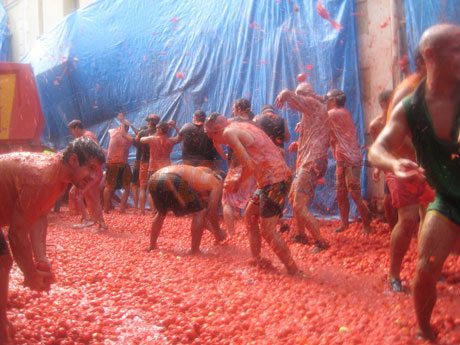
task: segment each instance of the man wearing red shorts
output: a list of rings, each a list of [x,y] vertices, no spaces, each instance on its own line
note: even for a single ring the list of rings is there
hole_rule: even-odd
[[[94,222],[98,223],[100,231],[107,229],[104,221],[102,209],[101,193],[103,189],[103,173],[101,169],[101,175],[93,181],[83,190],[77,188],[73,185],[69,192],[69,205],[72,200],[77,206],[78,210],[82,215],[82,219],[81,224],[74,225],[74,228],[80,228],[93,225]],[[80,120],[73,120],[68,125],[69,133],[75,138],[85,137],[100,145],[94,133],[84,128]],[[82,202],[84,198],[86,205]],[[86,211],[86,207],[88,208],[88,212]]]
[[[35,291],[48,291],[54,279],[50,263],[46,254],[47,215],[59,196],[65,189],[69,183],[73,183],[78,188],[83,189],[100,175],[105,158],[101,148],[93,142],[85,138],[80,138],[70,142],[61,154],[50,154],[18,152],[0,155],[0,222],[0,227],[9,226],[8,239],[14,259],[24,275],[24,285]],[[0,229],[0,344],[6,344],[12,341],[6,314],[8,289],[9,272],[12,266],[12,260],[4,234]]]
[[[397,178],[393,172],[387,170],[385,177],[390,193],[393,207],[397,209],[398,218],[397,222],[392,231],[390,241],[390,266],[388,276],[388,281],[390,285],[395,292],[404,292],[400,276],[400,273],[403,259],[409,247],[414,230],[422,224],[425,214],[426,205],[434,199],[434,193],[430,186],[425,182],[421,182],[414,178],[403,181]],[[389,123],[389,118],[393,110],[404,98],[412,93],[426,74],[426,70],[423,59],[419,52],[416,52],[415,57],[416,72],[405,79],[396,87],[389,105],[387,117],[387,123]],[[415,152],[409,135],[398,148],[393,149],[393,154],[399,158],[405,158],[414,161],[416,160]]]
[[[349,225],[349,211],[350,205],[348,195],[349,194],[355,203],[359,214],[362,220],[363,228],[362,232],[366,234],[371,233],[370,220],[369,212],[363,200],[361,193],[360,174],[361,174],[362,158],[357,141],[355,128],[351,114],[345,109],[346,95],[342,90],[333,89],[327,93],[326,98],[329,120],[331,131],[331,147],[333,155],[336,161],[336,180],[337,200],[341,221],[341,226],[334,232],[341,232],[347,229]]]
[[[134,139],[131,135],[127,133],[130,123],[124,119],[124,114],[120,113],[118,117],[120,121],[120,126],[121,127],[109,130],[110,139],[109,143],[106,167],[106,184],[103,195],[104,199],[104,211],[109,212],[111,197],[115,188],[118,177],[121,175],[123,191],[120,204],[120,212],[123,213],[126,207],[127,199],[129,195],[131,178],[131,169],[128,163],[128,153]]]

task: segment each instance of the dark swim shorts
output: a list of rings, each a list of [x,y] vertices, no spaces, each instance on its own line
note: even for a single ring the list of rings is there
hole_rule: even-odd
[[[190,188],[187,182],[183,180],[180,176],[172,173],[155,173],[150,178],[148,184],[149,191],[152,197],[155,208],[162,216],[166,215],[169,210],[173,211],[176,216],[182,216],[203,210],[205,206],[201,200],[197,192]]]
[[[259,206],[260,213],[260,217],[265,218],[270,218],[277,215],[281,216],[283,212],[286,199],[288,193],[292,183],[292,179],[290,176],[287,180],[277,183],[265,186],[265,187],[257,189],[251,199],[251,202]]]

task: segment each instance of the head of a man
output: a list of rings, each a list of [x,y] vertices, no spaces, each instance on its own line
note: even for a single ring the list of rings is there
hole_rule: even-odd
[[[72,120],[68,125],[68,130],[72,137],[77,138],[81,137],[83,135],[84,129],[82,122],[79,120]]]
[[[193,123],[199,126],[203,125],[206,119],[206,113],[202,110],[197,110],[194,112],[193,119]]]
[[[303,82],[298,85],[295,91],[296,94],[300,96],[314,96],[315,94],[315,93],[311,84],[306,82]]]
[[[439,78],[445,81],[451,81],[460,82],[460,26],[453,24],[438,24],[427,29],[423,34],[420,40],[418,48],[425,62],[428,76]]]
[[[383,90],[379,95],[379,99],[378,97],[379,104],[383,112],[386,113],[388,110],[389,105],[391,100],[392,92],[394,91],[390,90]]]
[[[157,115],[153,113],[150,113],[146,119],[147,123],[149,128],[154,129],[155,129],[157,125],[160,121],[160,117]]]
[[[244,98],[240,98],[235,101],[233,107],[233,112],[234,116],[245,116],[250,114],[251,112],[251,103],[248,99]]]
[[[214,142],[219,143],[223,143],[223,132],[227,126],[228,122],[226,117],[217,112],[212,112],[207,118],[204,124],[205,132]]]
[[[262,106],[261,110],[261,114],[275,114],[275,110],[273,106],[269,104],[266,104]]]
[[[83,189],[93,180],[102,174],[102,165],[105,161],[105,157],[101,147],[97,144],[88,138],[80,137],[70,142],[62,152],[62,160],[69,168],[70,178],[71,182],[78,188]]]
[[[326,105],[328,110],[336,108],[343,108],[346,102],[346,96],[343,90],[333,89],[328,92],[326,96]]]
[[[167,135],[170,127],[169,123],[164,121],[160,121],[156,128],[156,133],[160,134],[161,135]]]

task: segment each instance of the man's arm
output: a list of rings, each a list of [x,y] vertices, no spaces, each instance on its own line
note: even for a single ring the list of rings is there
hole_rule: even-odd
[[[281,108],[286,103],[288,103],[289,107],[293,110],[302,112],[310,114],[319,111],[321,107],[325,106],[320,102],[314,98],[310,96],[302,96],[298,95],[293,91],[284,88],[276,98],[274,103],[277,108]]]
[[[142,137],[140,138],[140,142],[144,144],[148,144],[153,141],[155,136],[153,134],[152,136],[148,136]]]
[[[283,138],[285,143],[289,142],[291,138],[291,136],[286,119],[284,118],[283,117],[284,123],[284,138]]]
[[[402,103],[400,102],[394,110],[388,123],[384,128],[370,149],[368,157],[371,164],[382,170],[391,171],[398,177],[403,178],[418,176],[423,179],[424,177],[423,169],[420,169],[416,163],[407,159],[396,159],[391,153],[391,151],[399,147],[403,143],[405,138],[409,135],[409,130]]]
[[[35,225],[26,220],[23,214],[14,208],[8,236],[13,256],[16,262],[24,275],[24,284],[33,290],[44,291],[48,291],[53,280],[53,275],[51,271],[47,272],[38,270],[35,267],[33,256],[33,250],[36,256],[42,257],[43,253],[46,256],[44,245],[42,242],[47,241],[42,237],[47,232],[43,232],[40,234],[31,234],[32,229],[34,229]],[[44,221],[39,219],[39,223]],[[31,241],[28,239],[30,234]]]

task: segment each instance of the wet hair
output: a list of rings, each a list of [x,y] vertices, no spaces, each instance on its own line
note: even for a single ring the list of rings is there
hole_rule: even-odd
[[[80,166],[86,164],[90,159],[94,158],[101,163],[105,163],[105,156],[103,152],[101,147],[90,139],[84,137],[80,137],[70,142],[62,152],[62,156],[63,160],[67,163],[72,155],[75,154],[77,155]]]
[[[82,129],[84,128],[82,122],[80,120],[76,120],[76,119],[69,122],[68,127],[69,129],[73,129],[78,128]]]
[[[162,121],[156,126],[158,132],[160,130],[163,134],[167,134],[169,130],[169,124],[167,122],[163,121]]]
[[[389,102],[391,98],[393,90],[383,90],[379,95],[378,99],[379,103],[385,102]]]
[[[251,103],[248,99],[242,98],[238,99],[237,99],[234,104],[235,108],[240,108],[241,111],[249,111],[251,107]]]
[[[194,113],[194,118],[200,122],[204,122],[206,119],[206,113],[202,110],[196,110]]]
[[[326,96],[326,100],[331,99],[335,100],[337,106],[340,107],[344,107],[344,106],[346,102],[346,96],[343,90],[334,89],[330,91],[329,91]]]
[[[266,104],[262,106],[261,110],[261,114],[263,114],[267,112],[270,112],[275,113],[275,110],[273,106],[269,104]]]
[[[148,126],[144,125],[140,127],[139,130],[139,131],[143,130],[148,129]]]
[[[155,127],[160,121],[160,117],[158,115],[154,114],[149,114],[146,120],[148,122],[152,122]]]
[[[217,112],[213,112],[211,113],[210,113],[206,120],[204,124],[205,130],[205,132],[217,132],[222,129],[226,127],[227,123],[227,121],[226,117]]]

